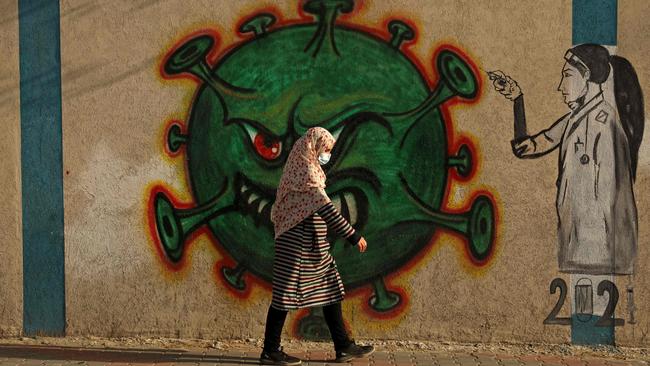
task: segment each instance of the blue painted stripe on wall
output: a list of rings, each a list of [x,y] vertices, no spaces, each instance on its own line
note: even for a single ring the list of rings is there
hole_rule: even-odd
[[[573,345],[603,345],[601,344],[611,345],[615,345],[615,329],[613,326],[603,327],[596,326],[596,323],[602,318],[595,315],[587,320],[583,319],[576,314],[572,314],[571,341]]]
[[[573,0],[572,17],[572,39],[574,45],[585,43],[594,43],[604,45],[617,45],[617,0]]]
[[[19,38],[21,137],[22,196],[23,222],[23,329],[26,335],[65,335],[64,245],[64,223],[62,167],[62,115],[60,57],[60,13],[58,0],[19,0]]]
[[[615,46],[617,43],[617,0],[573,0],[572,17],[572,42],[574,45],[586,43],[592,43]],[[604,344],[615,345],[615,327],[599,327],[595,326],[598,317],[594,316],[593,318],[586,322],[580,319],[576,314],[572,314],[571,339],[573,344],[589,345]]]

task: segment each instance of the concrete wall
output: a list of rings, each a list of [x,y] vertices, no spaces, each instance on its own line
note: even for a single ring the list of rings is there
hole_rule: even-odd
[[[248,151],[229,140],[217,140],[212,154],[197,155],[198,166],[185,160],[201,138],[190,135],[189,145],[172,154],[165,146],[171,124],[178,123],[186,134],[199,83],[194,78],[170,78],[161,71],[169,52],[198,31],[218,37],[209,61],[213,65],[223,50],[252,38],[251,34],[237,34],[236,29],[250,16],[263,10],[280,16],[280,22],[270,29],[292,26],[291,20],[310,21],[295,1],[246,1],[89,2],[65,1],[61,3],[61,58],[64,155],[66,334],[111,336],[150,335],[208,338],[261,337],[271,295],[269,282],[261,274],[269,262],[247,254],[250,246],[265,254],[273,246],[268,230],[256,228],[246,217],[203,225],[186,238],[180,261],[165,254],[156,219],[155,194],[162,191],[178,209],[188,209],[213,196],[218,185],[198,176],[212,177],[224,161],[248,164]],[[555,154],[533,161],[516,159],[512,154],[512,104],[494,91],[484,71],[501,69],[517,81],[525,93],[529,132],[541,131],[568,111],[557,89],[566,51],[572,44],[572,1],[448,2],[357,1],[355,12],[339,19],[355,29],[391,39],[385,23],[393,19],[405,20],[417,29],[416,41],[401,46],[427,79],[436,84],[435,53],[444,44],[472,62],[483,87],[473,103],[448,103],[446,142],[452,155],[463,142],[470,145],[476,169],[468,180],[452,173],[440,183],[440,173],[426,178],[439,186],[449,184],[439,209],[450,214],[468,211],[478,194],[484,194],[495,208],[494,238],[488,257],[478,258],[469,251],[466,235],[440,230],[405,260],[371,228],[365,231],[372,253],[346,263],[348,254],[335,249],[345,279],[355,277],[355,266],[344,264],[377,261],[383,283],[402,300],[384,312],[368,304],[379,283],[367,277],[355,282],[344,303],[345,318],[357,338],[419,339],[469,341],[523,341],[570,342],[572,327],[542,324],[559,298],[549,293],[549,283],[558,276],[571,286],[575,277],[558,271],[555,201],[558,164]],[[639,220],[638,265],[634,276],[611,277],[620,292],[616,315],[627,323],[616,328],[616,343],[648,346],[650,271],[643,263],[648,263],[649,209],[650,151],[646,140],[641,146],[635,191]],[[619,2],[618,52],[633,64],[646,93],[650,65],[645,57],[648,7],[643,0]],[[18,329],[20,316],[20,259],[19,213],[6,219],[3,213],[3,233],[16,248],[14,269],[0,268],[3,287],[15,301],[1,303],[0,329]],[[5,156],[15,157],[2,162],[3,183],[19,192],[18,104],[12,100],[2,104],[7,116],[15,115],[12,144],[2,146]],[[286,335],[318,336],[299,328],[311,320],[318,324],[318,313],[292,312],[285,328]],[[349,77],[373,81],[383,77],[378,66],[365,61]],[[17,46],[16,23],[3,23],[2,45]],[[410,201],[372,201],[388,212]],[[404,251],[414,246],[407,238],[409,233],[397,230],[392,241],[405,243]],[[627,288],[634,288],[634,324],[630,324]],[[398,159],[428,162],[421,151]],[[571,299],[566,300],[559,316],[571,315]],[[370,166],[376,161],[358,153],[357,158]],[[9,203],[20,213],[19,193]],[[3,72],[7,80],[17,73],[17,67]],[[278,170],[270,169],[266,179],[274,180]],[[242,269],[242,283],[237,283],[237,269]],[[413,106],[414,100],[404,100],[404,108]]]
[[[3,259],[3,264],[0,268],[0,335],[13,335],[20,334],[22,327],[22,248],[21,215],[20,138],[20,112],[18,38],[18,29],[17,2],[3,1],[2,6],[4,12],[2,22],[0,22],[0,49],[5,56],[0,66],[0,113],[4,130],[4,140],[0,147],[0,153],[2,157],[0,164],[0,185],[4,187],[5,197],[0,215],[0,255]]]

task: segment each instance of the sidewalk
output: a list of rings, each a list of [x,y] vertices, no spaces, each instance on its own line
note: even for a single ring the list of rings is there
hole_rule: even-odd
[[[231,347],[222,350],[212,349],[198,349],[122,348],[107,347],[99,348],[87,348],[51,345],[7,344],[0,344],[0,366],[11,365],[87,365],[91,366],[108,365],[120,366],[131,365],[257,365],[260,349],[254,345]],[[514,355],[485,352],[449,352],[408,350],[396,351],[379,348],[369,359],[355,360],[349,364],[359,366],[417,365],[448,366],[542,366],[546,365],[561,366],[650,366],[646,360],[624,360],[612,358],[544,355]],[[322,350],[315,349],[303,350],[287,348],[287,352],[304,360],[303,365],[321,366],[326,365],[340,365],[330,361],[335,357],[331,351],[324,351],[327,347],[323,345]]]

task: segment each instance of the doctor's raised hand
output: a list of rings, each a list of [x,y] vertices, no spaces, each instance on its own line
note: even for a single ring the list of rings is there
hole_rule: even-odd
[[[505,75],[502,71],[498,70],[492,72],[488,72],[488,75],[492,83],[495,90],[511,101],[513,101],[518,97],[522,95],[521,89],[518,85],[518,83],[509,76]]]
[[[546,141],[543,139],[536,139],[536,136],[529,136],[527,132],[526,122],[524,110],[524,98],[521,89],[516,81],[501,71],[497,71],[487,72],[488,76],[492,82],[494,89],[507,99],[513,102],[514,116],[514,137],[511,141],[512,150],[514,155],[519,158],[534,158],[539,156],[540,144],[544,145]]]

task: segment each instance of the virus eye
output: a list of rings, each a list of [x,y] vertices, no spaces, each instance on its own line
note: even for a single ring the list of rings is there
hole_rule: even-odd
[[[245,128],[250,138],[252,144],[259,155],[266,160],[274,160],[279,157],[282,151],[282,142],[264,133],[259,131],[246,123]]]

